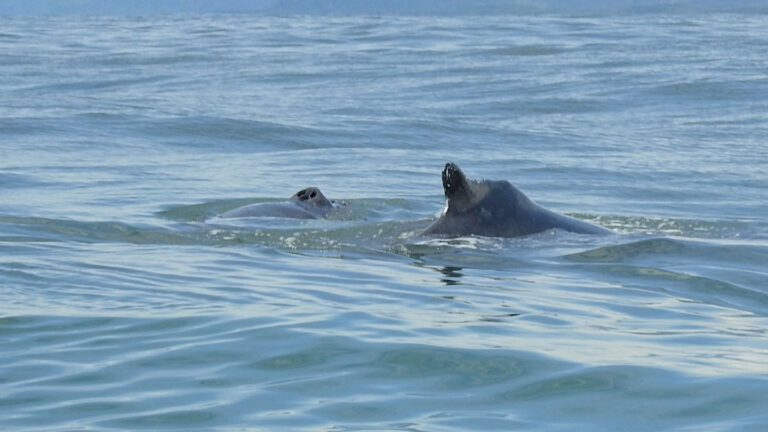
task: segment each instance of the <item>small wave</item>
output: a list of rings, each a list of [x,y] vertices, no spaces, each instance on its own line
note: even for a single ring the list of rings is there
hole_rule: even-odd
[[[0,118],[0,136],[5,136],[12,135],[21,136],[45,134],[61,134],[69,128],[57,119],[30,117],[19,118]]]
[[[755,97],[756,90],[765,86],[755,85],[755,82],[745,81],[696,81],[694,82],[685,82],[665,84],[655,87],[652,91],[666,98],[673,97],[678,97],[696,100],[730,100],[741,101]]]
[[[102,242],[115,242],[141,244],[187,244],[194,243],[194,240],[178,233],[160,228],[148,226],[135,226],[121,222],[100,221],[90,222],[62,219],[30,217],[0,216],[0,224],[7,228],[0,240],[7,241],[15,241],[32,238],[38,241],[81,242],[89,243]]]
[[[719,238],[747,238],[755,230],[750,222],[740,221],[718,220],[719,221],[636,216],[605,215],[599,216],[586,214],[570,213],[571,216],[593,222],[622,234],[642,234],[714,239]]]
[[[112,54],[101,57],[94,60],[94,65],[109,67],[154,66],[163,66],[194,67],[198,65],[218,60],[215,56],[197,53],[183,52],[171,53],[164,55],[140,55],[118,54]]]
[[[567,255],[566,258],[573,261],[599,263],[621,263],[648,258],[653,259],[662,259],[666,257],[684,256],[697,262],[707,262],[716,263],[728,259],[747,264],[757,264],[768,261],[768,255],[762,242],[751,242],[687,239],[661,237],[637,239],[637,237],[631,237],[629,241],[621,244],[605,246]],[[620,241],[627,237],[615,237]]]
[[[45,182],[38,180],[32,176],[20,174],[12,172],[0,172],[0,185],[3,189],[24,188],[36,186],[40,186],[46,184]]]
[[[658,255],[661,254],[675,254],[679,253],[684,249],[684,245],[680,242],[675,240],[664,238],[645,239],[624,244],[602,247],[565,256],[570,260],[586,262],[620,262],[646,254]]]
[[[240,144],[266,151],[282,151],[307,149],[317,147],[313,142],[325,142],[331,136],[336,136],[336,133],[314,128],[274,122],[229,118],[200,116],[200,117],[168,118],[146,122],[142,125],[144,132],[154,137],[173,140],[171,143],[179,143],[185,146],[200,145],[209,148],[211,142]]]
[[[761,262],[768,260],[764,247],[752,247],[668,238],[652,238],[633,241],[623,244],[601,247],[564,256],[566,261],[589,264],[584,270],[590,272],[597,271],[604,275],[609,274],[626,282],[630,286],[714,305],[747,311],[762,315],[768,310],[768,295],[763,284],[750,278],[742,278],[737,282],[720,280],[716,275],[723,275],[722,267],[729,268],[733,271],[743,266],[745,270],[759,268]]]
[[[554,55],[567,52],[565,49],[548,45],[523,45],[504,47],[493,48],[477,53],[484,55],[521,57]]]
[[[165,75],[156,75],[139,78],[125,78],[97,80],[86,80],[62,82],[61,83],[41,85],[23,89],[26,92],[30,91],[35,92],[57,92],[78,91],[80,90],[87,91],[138,86],[165,81],[172,77]]]
[[[653,267],[618,265],[602,269],[606,273],[633,281],[631,285],[648,291],[662,293],[673,296],[678,299],[687,299],[695,302],[727,308],[740,311],[746,311],[761,316],[765,316],[768,309],[768,294],[760,291],[714,278],[679,272]]]
[[[22,36],[18,34],[12,33],[0,33],[0,40],[12,41],[21,40]]]

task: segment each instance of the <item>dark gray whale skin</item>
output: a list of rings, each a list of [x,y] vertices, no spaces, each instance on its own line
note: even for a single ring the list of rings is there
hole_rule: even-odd
[[[300,219],[319,219],[325,217],[328,212],[335,207],[333,202],[327,199],[317,187],[309,187],[299,191],[291,197],[288,201],[280,202],[258,203],[244,206],[223,213],[218,217],[225,218],[240,218],[273,217]]]
[[[548,210],[536,204],[519,190],[507,181],[480,180],[469,180],[458,166],[452,163],[446,163],[442,173],[442,179],[447,203],[443,214],[430,226],[421,235],[451,237],[474,235],[492,237],[518,237],[537,233],[551,229],[559,229],[582,234],[611,234],[610,230]]]

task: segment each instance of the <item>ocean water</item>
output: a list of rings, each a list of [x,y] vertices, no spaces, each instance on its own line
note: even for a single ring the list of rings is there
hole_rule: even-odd
[[[0,431],[220,430],[563,431],[768,431],[768,31],[768,15],[675,15],[440,17],[274,17],[244,14],[137,17],[0,17]],[[444,207],[440,172],[447,160],[459,164],[470,177],[507,179],[545,207],[609,227],[614,235],[593,236],[554,231],[516,239],[472,237],[433,240],[418,235]],[[219,220],[215,215],[246,203],[284,200],[305,186],[319,186],[327,197],[346,202],[344,211],[328,220]]]

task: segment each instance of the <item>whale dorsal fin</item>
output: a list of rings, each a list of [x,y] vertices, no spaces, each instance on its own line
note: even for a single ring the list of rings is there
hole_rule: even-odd
[[[448,210],[464,211],[474,206],[486,196],[490,189],[489,185],[485,182],[477,181],[468,179],[457,165],[450,162],[446,164],[442,173],[442,179],[445,195],[448,201]]]

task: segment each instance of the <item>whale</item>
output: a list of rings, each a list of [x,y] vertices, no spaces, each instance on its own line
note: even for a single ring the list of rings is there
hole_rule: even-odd
[[[558,229],[581,234],[611,234],[610,230],[587,222],[551,211],[535,203],[522,192],[506,180],[478,180],[468,179],[458,165],[447,162],[442,172],[442,180],[446,202],[445,207],[438,219],[425,229],[421,236],[457,237],[474,235],[488,237],[520,237],[554,229]]]
[[[227,211],[219,215],[220,218],[259,218],[266,217],[281,218],[304,219],[320,219],[325,217],[330,211],[336,207],[335,203],[325,197],[318,187],[308,187],[296,192],[288,201],[257,203],[248,205]]]

